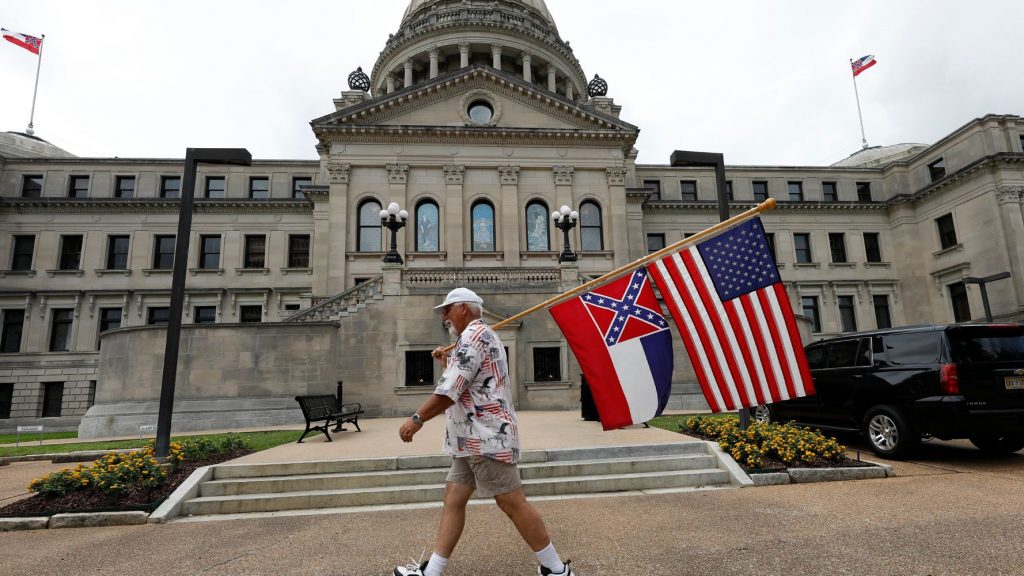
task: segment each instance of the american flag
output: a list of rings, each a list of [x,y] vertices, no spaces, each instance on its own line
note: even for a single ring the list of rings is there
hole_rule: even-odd
[[[876,64],[876,61],[874,55],[866,55],[857,60],[851,62],[852,72],[854,77],[858,76],[861,73]]]
[[[42,39],[32,36],[15,32],[0,27],[0,35],[6,40],[24,48],[29,51],[38,55],[41,49]]]
[[[716,412],[754,406],[813,394],[814,390],[791,307],[759,218],[753,218],[705,241],[651,263],[648,267],[678,327],[702,389],[712,411]]]

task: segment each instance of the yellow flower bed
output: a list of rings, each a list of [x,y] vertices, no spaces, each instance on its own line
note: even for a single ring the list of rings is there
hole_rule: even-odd
[[[846,448],[834,439],[823,435],[818,431],[813,431],[793,425],[751,423],[746,430],[740,429],[738,418],[710,418],[703,415],[688,419],[681,425],[683,432],[690,431],[716,439],[723,450],[731,455],[738,463],[749,468],[764,468],[770,459],[780,461],[788,466],[842,461],[846,456]]]

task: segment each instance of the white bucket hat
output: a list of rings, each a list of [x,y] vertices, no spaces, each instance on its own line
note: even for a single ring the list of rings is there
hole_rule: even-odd
[[[450,291],[443,302],[439,305],[434,307],[435,309],[439,309],[451,304],[460,303],[474,303],[479,305],[483,305],[483,300],[473,291],[463,287],[459,287]]]

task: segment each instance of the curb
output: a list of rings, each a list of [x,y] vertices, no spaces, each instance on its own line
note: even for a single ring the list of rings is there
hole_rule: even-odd
[[[891,465],[865,461],[873,466],[830,468],[789,468],[782,472],[754,473],[749,475],[755,486],[780,485],[794,483],[805,483],[875,479],[894,477],[895,473]]]
[[[125,512],[69,513],[54,515],[50,517],[24,517],[0,518],[0,532],[43,529],[91,527],[99,527],[146,524],[149,514],[141,511],[127,511]]]
[[[148,523],[164,523],[179,516],[185,501],[198,496],[200,484],[214,478],[213,466],[205,466],[197,469],[183,482],[173,492],[148,518]]]
[[[43,461],[51,461],[54,463],[60,463],[83,462],[95,460],[110,453],[121,453],[138,451],[141,448],[135,448],[131,449],[125,449],[105,450],[39,454],[0,457],[0,467],[14,462]]]

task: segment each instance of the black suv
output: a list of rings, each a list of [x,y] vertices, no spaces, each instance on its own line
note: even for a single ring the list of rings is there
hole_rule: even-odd
[[[756,407],[751,415],[758,421],[793,421],[829,430],[861,431],[876,454],[897,459],[910,453],[924,436],[944,439],[967,438],[982,451],[1009,453],[1024,449],[1024,324],[977,324],[910,327],[846,335],[809,344],[805,350],[817,395]]]

